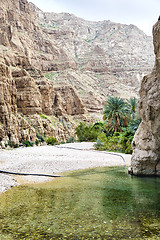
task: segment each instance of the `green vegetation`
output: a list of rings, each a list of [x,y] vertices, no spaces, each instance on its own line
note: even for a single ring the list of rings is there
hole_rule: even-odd
[[[137,102],[136,98],[132,98],[126,101],[124,99],[115,97],[109,97],[105,106],[104,107],[103,116],[104,122],[94,123],[96,124],[88,124],[80,122],[75,132],[78,138],[78,141],[96,141],[95,148],[98,150],[103,150],[123,152],[128,154],[132,153],[131,143],[133,139],[135,133],[141,121],[141,119],[138,115],[136,111],[137,106]]]
[[[53,80],[54,75],[58,74],[55,72],[47,72],[45,75],[46,78],[50,80]]]
[[[40,114],[39,116],[44,119],[48,119],[48,117],[44,114]]]
[[[47,28],[51,28],[55,29],[55,28],[54,24],[50,25],[48,23]]]
[[[66,143],[73,143],[78,139],[79,142],[85,141],[89,141],[96,142],[94,146],[98,150],[116,151],[121,152],[128,153],[132,153],[131,143],[133,139],[135,133],[142,119],[138,115],[136,110],[137,108],[137,102],[136,98],[132,98],[128,100],[125,100],[121,98],[115,97],[109,97],[104,107],[103,116],[104,121],[92,123],[80,122],[79,123],[75,130],[76,137],[72,136],[67,139]],[[61,140],[57,141],[57,139],[53,137],[49,137],[44,134],[40,134],[35,128],[37,138],[35,142],[27,141],[22,142],[23,146],[30,147],[34,145],[38,145],[46,141],[48,145],[62,144],[65,143]],[[65,120],[63,117],[59,117],[59,121],[65,129],[71,130],[71,126],[70,122]],[[44,114],[39,114],[40,117],[45,120],[49,120],[51,125],[55,125],[55,121],[53,116],[48,116]],[[14,145],[11,140],[4,144],[6,147],[9,146],[12,148],[18,147],[18,144]],[[30,135],[30,128],[28,132]]]
[[[93,40],[86,39],[84,40],[88,43],[92,41]]]
[[[66,142],[67,143],[71,143],[75,142],[75,138],[74,137],[70,137]]]
[[[128,100],[127,101],[129,107],[130,115],[131,119],[135,119],[136,117],[137,102],[137,100],[134,96],[134,98],[131,98]]]
[[[83,39],[88,43],[90,43],[92,41],[97,40],[95,39],[99,36],[98,35],[94,35],[96,36],[92,39]]]
[[[133,139],[134,134],[126,129],[124,132],[114,132],[114,134],[110,136],[106,137],[106,135],[103,131],[98,137],[98,138],[97,142],[94,145],[97,150],[106,150],[119,152],[123,152],[127,154],[128,154],[132,153],[131,144],[131,143]]]
[[[45,140],[45,138],[42,134],[36,133],[37,139],[38,137],[39,142],[44,142]]]
[[[22,36],[24,33],[25,32],[19,31],[18,34],[18,36]]]
[[[23,141],[22,144],[26,147],[31,147],[35,144],[33,142],[26,140],[27,141]]]
[[[39,145],[39,141],[40,140],[36,139],[35,144],[37,147]]]
[[[55,145],[59,143],[57,141],[56,138],[50,137],[49,138],[48,137],[46,141],[47,145]]]
[[[39,24],[39,26],[44,28],[45,26],[45,24],[41,24],[43,23]]]
[[[86,91],[84,89],[80,89],[82,90],[79,90],[79,92],[81,96],[85,96],[86,95]]]
[[[160,239],[160,203],[159,199],[160,193],[160,178],[139,178],[131,176],[126,173],[127,169],[120,167],[111,167],[109,168],[99,168],[79,171],[68,173],[69,177],[59,178],[51,182],[26,186],[19,186],[8,191],[0,195],[0,240],[7,240],[21,239],[34,240],[50,240],[48,239],[57,240],[63,239],[72,240],[89,240],[93,239],[100,240],[125,240],[134,239],[141,240],[151,240]]]
[[[138,128],[138,127],[141,122],[141,118],[138,116],[137,116],[133,119],[131,119],[128,125],[128,129],[134,133],[135,133]]]
[[[78,138],[78,141],[82,142],[83,141],[96,141],[99,134],[103,131],[105,131],[104,126],[104,125],[102,122],[98,122],[94,124],[89,124],[82,122],[81,121],[75,130],[75,132]]]
[[[107,136],[103,133],[97,137],[97,143],[95,144],[95,148],[99,150],[105,150],[118,151],[130,154],[132,153],[131,143],[133,139],[135,133],[141,121],[141,119],[136,112],[137,105],[137,101],[136,98],[132,98],[126,101],[123,99],[115,97],[109,97],[107,103],[104,107],[104,117],[103,117],[105,121],[106,131],[108,132],[108,136]]]
[[[13,145],[13,144],[11,140],[8,141],[8,147],[9,145],[12,149]]]
[[[43,28],[53,28],[54,29],[55,28],[54,24],[50,25],[51,24],[40,23],[39,26]]]
[[[106,105],[105,104],[103,113],[104,114],[103,118],[108,129],[110,131],[116,132],[121,131],[122,127],[126,127],[128,125],[129,117],[130,119],[129,111],[129,107],[127,103],[127,102],[124,101],[124,99],[116,97],[109,97],[109,98]]]
[[[19,148],[19,144],[15,143],[17,144],[14,144],[14,148]]]
[[[9,147],[8,146],[11,148],[18,148],[19,146],[20,145],[16,143],[15,145],[11,140],[8,140],[8,144],[6,143],[5,142],[5,147]],[[1,142],[0,144],[1,146]]]

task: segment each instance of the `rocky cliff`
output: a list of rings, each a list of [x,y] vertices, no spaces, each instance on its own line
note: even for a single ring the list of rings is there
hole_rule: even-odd
[[[133,142],[133,152],[131,166],[134,175],[153,175],[160,176],[160,20],[153,26],[154,52],[156,56],[155,65],[151,74],[148,75],[143,78],[141,86],[140,93],[139,111],[142,118],[142,121],[135,135]]]
[[[154,59],[152,37],[148,37],[134,25],[129,25],[114,23],[110,21],[100,21],[98,22],[86,21],[71,14],[65,13],[45,13],[38,9],[38,8],[31,4],[33,9],[37,15],[37,22],[43,32],[51,35],[65,51],[74,60],[76,67],[73,72],[73,68],[67,68],[62,70],[57,67],[50,72],[50,78],[55,82],[67,82],[72,84],[76,88],[84,102],[90,112],[96,112],[103,109],[102,108],[107,96],[111,95],[120,96],[126,98],[137,96],[142,77],[150,72],[153,66]]]
[[[35,141],[37,134],[45,136],[51,136],[56,137],[60,140],[63,141],[73,135],[74,124],[70,116],[85,114],[86,110],[76,90],[70,84],[56,85],[42,74],[42,71],[52,70],[53,66],[55,67],[58,58],[60,68],[64,69],[67,67],[75,69],[76,64],[65,54],[64,50],[57,46],[57,43],[42,32],[41,28],[36,25],[36,15],[26,0],[20,0],[4,1],[2,0],[0,4],[0,141],[2,141],[2,145],[10,140],[14,144],[27,140]]]
[[[139,79],[151,69],[153,56],[152,51],[152,39],[148,37],[136,27],[132,25],[124,25],[113,23],[109,21],[99,22],[89,22],[69,14],[44,13],[34,5],[24,0],[1,0],[0,5],[0,140],[4,143],[9,140],[15,144],[25,140],[35,141],[37,135],[50,136],[58,137],[58,140],[63,141],[73,135],[73,131],[76,119],[88,119],[85,114],[86,112],[95,113],[101,111],[107,95],[114,95],[124,97],[136,96],[139,85]]]

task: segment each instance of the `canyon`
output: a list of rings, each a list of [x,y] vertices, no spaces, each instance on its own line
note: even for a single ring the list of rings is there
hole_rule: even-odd
[[[34,4],[29,3],[25,0],[1,0],[0,7],[0,140],[3,148],[10,140],[14,145],[26,140],[35,141],[38,135],[55,137],[60,141],[65,141],[74,135],[74,131],[75,127],[80,120],[87,121],[98,118],[102,111],[105,102],[108,96],[117,96],[125,98],[137,97],[142,77],[152,71],[154,59],[152,38],[146,35],[134,25],[126,25],[112,22],[108,20],[97,22],[86,21],[71,14],[65,13],[45,13],[39,9]]]

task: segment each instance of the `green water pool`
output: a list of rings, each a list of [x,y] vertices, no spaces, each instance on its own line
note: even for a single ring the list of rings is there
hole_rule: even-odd
[[[67,239],[71,240],[88,239],[106,239],[110,240],[129,239],[160,239],[160,178],[145,178],[133,177],[127,174],[127,169],[120,167],[106,167],[67,173],[68,177],[60,178],[48,183],[33,185],[15,187],[7,192],[0,195],[0,240],[7,239],[7,240],[14,239],[41,239],[45,240],[52,239]]]

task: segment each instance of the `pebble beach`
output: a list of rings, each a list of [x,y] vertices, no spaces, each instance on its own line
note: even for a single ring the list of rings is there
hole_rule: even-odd
[[[63,175],[63,172],[75,170],[91,168],[109,166],[121,166],[125,165],[128,166],[130,165],[131,155],[127,154],[128,155],[119,153],[118,155],[105,152],[99,151],[94,150],[93,143],[87,142],[83,142],[81,143],[71,143],[60,145],[53,146],[25,147],[9,150],[0,150],[0,170],[5,171],[21,173],[41,174],[58,175]],[[22,176],[6,174],[0,173],[0,193],[5,191],[12,187],[22,184],[42,182],[47,181],[55,179],[43,176]],[[123,156],[121,157],[117,155]]]

